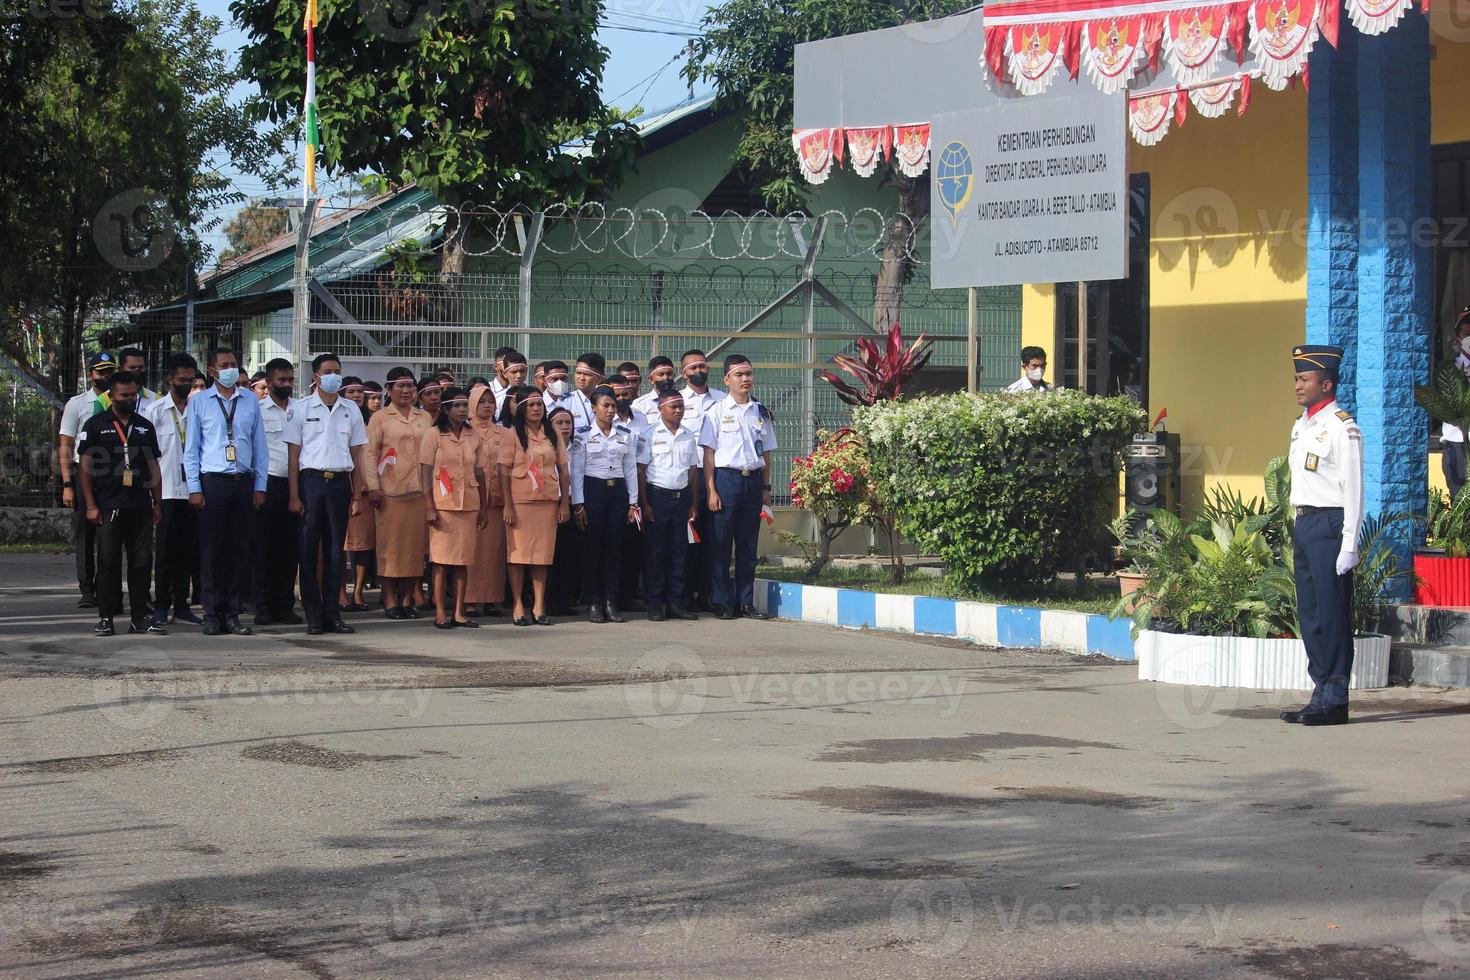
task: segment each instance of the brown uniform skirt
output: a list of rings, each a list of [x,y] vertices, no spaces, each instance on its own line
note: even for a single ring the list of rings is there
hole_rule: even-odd
[[[548,566],[552,564],[555,549],[558,501],[533,501],[514,504],[516,523],[506,529],[508,555],[507,561],[515,564]]]
[[[428,526],[429,553],[430,561],[436,564],[451,566],[468,566],[474,553],[478,511],[454,511],[438,510],[439,527]]]
[[[487,526],[475,532],[475,550],[468,567],[465,601],[471,604],[500,603],[505,599],[505,578],[507,557],[506,538],[506,528],[503,522],[503,507],[490,507],[487,512]]]
[[[377,513],[366,498],[359,502],[360,512],[356,517],[350,517],[345,537],[344,550],[348,552],[359,552],[372,551],[375,547]]]
[[[382,506],[377,511],[376,549],[379,576],[393,578],[418,578],[422,573],[427,541],[424,497],[419,494],[408,497],[383,497]]]

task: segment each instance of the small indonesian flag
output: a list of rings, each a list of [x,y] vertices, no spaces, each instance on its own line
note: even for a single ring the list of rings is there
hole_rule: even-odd
[[[641,516],[641,508],[636,508],[634,511],[634,522],[640,532],[642,531],[643,527]]]
[[[760,519],[764,521],[769,525],[774,525],[774,516],[770,507],[767,505],[762,507],[759,515]]]
[[[1151,430],[1159,428],[1161,424],[1165,422],[1167,417],[1167,409],[1163,408],[1150,426]]]
[[[376,469],[379,476],[383,475],[386,469],[390,465],[396,465],[397,457],[396,448],[390,446],[380,459]]]
[[[687,522],[687,535],[689,544],[699,544],[701,539],[696,530],[693,517]]]
[[[535,462],[529,462],[527,472],[533,491],[539,491],[541,486],[540,471]]]
[[[437,481],[439,492],[441,497],[448,496],[453,490],[453,482],[449,473],[446,467],[441,466],[438,471]]]

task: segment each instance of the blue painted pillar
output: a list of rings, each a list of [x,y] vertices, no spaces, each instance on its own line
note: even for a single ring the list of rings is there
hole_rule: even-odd
[[[1404,511],[1422,513],[1426,503],[1427,418],[1414,401],[1414,385],[1428,378],[1431,255],[1425,222],[1430,216],[1431,148],[1428,122],[1430,53],[1427,24],[1421,13],[1413,8],[1395,28],[1377,37],[1357,37],[1358,150],[1360,223],[1357,268],[1357,343],[1353,392],[1356,416],[1364,436],[1365,515]],[[1403,527],[1395,544],[1407,564],[1411,553],[1410,531]],[[1343,34],[1353,33],[1344,23]]]
[[[1308,298],[1305,342],[1343,346],[1344,406],[1351,412],[1358,317],[1358,160],[1357,32],[1350,27],[1342,30],[1338,48],[1320,41],[1311,53],[1308,122]]]

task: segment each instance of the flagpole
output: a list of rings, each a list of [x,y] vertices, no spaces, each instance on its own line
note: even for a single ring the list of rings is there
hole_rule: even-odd
[[[305,152],[301,211],[298,226],[294,261],[291,354],[293,362],[299,366],[304,364],[309,347],[310,296],[308,287],[309,275],[309,244],[317,206],[316,157],[319,141],[316,98],[316,65],[314,32],[319,20],[318,0],[308,0],[303,22],[306,42],[306,79],[303,108],[305,135]],[[308,375],[298,370],[298,378],[304,383]]]

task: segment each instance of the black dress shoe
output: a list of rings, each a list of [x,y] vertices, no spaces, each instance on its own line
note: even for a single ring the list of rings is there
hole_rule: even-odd
[[[700,619],[698,613],[690,611],[679,605],[670,605],[667,610],[667,616],[672,619],[691,621]]]
[[[186,607],[181,609],[176,608],[173,613],[173,621],[197,625],[202,625],[203,621],[198,615],[192,612],[193,611]]]
[[[1332,708],[1325,708],[1303,714],[1300,723],[1305,727],[1313,727],[1349,724],[1349,714],[1347,704]]]
[[[447,630],[451,630],[455,627],[455,623],[451,620],[440,622],[436,620],[433,625],[436,629]]]
[[[593,623],[603,623],[607,622],[607,616],[601,603],[594,603],[589,606],[589,620]]]
[[[79,599],[77,604],[78,608],[96,608],[97,604],[96,597],[85,595]]]
[[[739,613],[736,609],[716,604],[713,607],[714,614],[721,620],[733,620],[739,618]]]
[[[531,617],[523,615],[524,616],[517,617],[512,620],[513,624],[514,625],[519,627],[532,625]]]
[[[242,624],[237,616],[231,616],[226,618],[223,625],[225,630],[233,635],[242,636],[252,635],[252,630],[248,627]]]
[[[401,618],[408,619],[419,619],[420,617],[417,609],[413,604],[409,604],[400,607]]]
[[[552,621],[550,618],[543,614],[543,615],[535,617],[534,622],[536,625],[547,626],[552,626]]]
[[[610,602],[605,605],[605,614],[607,622],[618,623],[625,623],[626,619],[621,614],[618,608]]]
[[[741,607],[740,613],[742,617],[759,620],[767,620],[771,617],[765,613],[759,611],[752,605],[747,604]]]
[[[464,620],[451,620],[454,628],[479,628],[480,624],[476,621],[472,619],[468,619]]]
[[[324,631],[322,626],[317,624],[307,624],[306,630],[306,634],[310,636],[317,636],[322,635]]]
[[[223,629],[220,620],[214,617],[206,617],[203,622],[202,629],[203,635],[212,636],[222,635]]]
[[[1281,712],[1279,716],[1282,721],[1291,724],[1296,724],[1301,722],[1303,716],[1307,713],[1317,710],[1316,706],[1310,703],[1299,708],[1285,710]]]
[[[355,628],[340,619],[324,624],[324,631],[341,634],[352,634],[356,632]]]
[[[647,619],[651,622],[662,622],[666,620],[666,614],[663,606],[654,606],[648,612]]]
[[[162,626],[150,620],[135,620],[130,622],[128,630],[129,634],[167,635],[168,631]]]
[[[405,619],[402,609],[397,607],[391,607],[384,610],[384,617],[389,620],[397,621]]]
[[[269,612],[257,612],[253,618],[253,625],[259,627],[275,626],[275,621]]]
[[[302,625],[303,619],[290,610],[277,615],[274,618],[277,624],[282,625]]]
[[[99,637],[106,637],[115,635],[115,631],[112,619],[108,618],[100,618],[94,629],[94,634]]]

